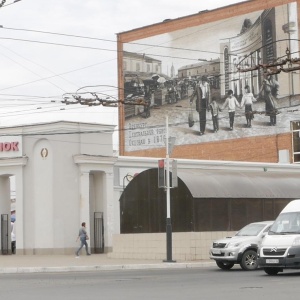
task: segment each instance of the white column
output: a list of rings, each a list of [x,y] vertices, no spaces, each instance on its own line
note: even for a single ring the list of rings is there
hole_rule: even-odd
[[[90,237],[90,193],[89,176],[89,172],[82,172],[80,178],[80,205],[79,209],[80,223],[85,222],[86,224],[87,232]]]
[[[24,241],[25,222],[24,217],[24,200],[23,193],[24,195],[23,188],[23,176],[22,169],[16,174],[15,178],[16,184],[15,182],[16,194],[16,234],[17,242],[16,247],[17,253],[23,254],[24,248],[25,248]]]
[[[298,58],[299,56],[299,47],[298,36],[297,17],[298,19],[297,10],[297,5],[299,5],[295,2],[296,3],[291,3],[287,4],[288,6],[288,30],[290,41],[290,47],[291,57],[294,58]]]
[[[10,196],[10,183],[9,178],[10,177],[2,175],[4,176],[0,176],[0,214],[8,214],[10,220],[10,203],[11,205]]]
[[[113,185],[113,172],[107,172],[105,173],[104,188],[103,198],[104,202],[103,204],[104,212],[104,230],[105,234],[104,238],[105,242],[105,248],[110,248],[113,246],[112,243],[112,236],[114,232],[114,197],[113,190],[114,192]]]
[[[0,215],[3,214],[7,214],[8,216],[8,249],[10,249],[9,245],[10,245],[11,240],[10,229],[11,229],[10,222],[10,203],[11,205],[10,197],[10,184],[9,177],[5,176],[0,176]],[[1,239],[0,242],[1,244]]]

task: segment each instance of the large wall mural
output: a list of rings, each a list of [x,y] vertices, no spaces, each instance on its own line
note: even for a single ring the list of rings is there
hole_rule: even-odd
[[[125,125],[124,132],[126,152],[165,147],[166,129],[166,116],[168,115],[169,136],[176,137],[175,145],[193,144],[244,137],[282,133],[290,130],[290,121],[298,119],[297,112],[300,104],[299,75],[299,55],[297,3],[293,2],[288,4],[235,17],[150,37],[130,43],[123,44],[124,97],[128,101],[144,98],[145,105],[126,105],[124,111]]]

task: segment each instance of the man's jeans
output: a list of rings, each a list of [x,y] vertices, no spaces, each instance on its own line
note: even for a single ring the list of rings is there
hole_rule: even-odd
[[[79,256],[79,254],[80,250],[84,247],[82,246],[85,246],[87,256],[88,255],[89,255],[88,249],[88,245],[85,236],[84,238],[80,238],[81,245],[80,246],[76,252],[76,255]]]

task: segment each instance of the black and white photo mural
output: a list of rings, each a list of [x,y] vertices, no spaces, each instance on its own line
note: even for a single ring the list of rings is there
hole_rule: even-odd
[[[124,96],[127,101],[143,99],[145,105],[127,105],[124,110],[125,126],[125,152],[165,147],[166,127],[166,115],[168,115],[169,136],[176,137],[175,145],[181,145],[282,133],[290,131],[290,122],[299,118],[300,104],[300,64],[297,1],[283,5],[230,18],[157,35],[123,44],[123,60]]]

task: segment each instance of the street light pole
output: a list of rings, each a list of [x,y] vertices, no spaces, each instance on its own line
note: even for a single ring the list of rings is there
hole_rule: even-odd
[[[176,262],[172,260],[172,227],[171,220],[170,199],[170,178],[169,169],[170,171],[169,164],[169,142],[168,121],[168,116],[166,116],[166,208],[167,212],[166,223],[166,239],[167,255],[167,259],[163,261],[166,262]]]

